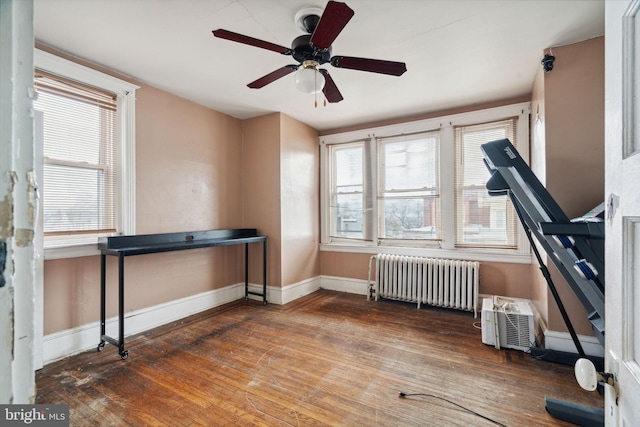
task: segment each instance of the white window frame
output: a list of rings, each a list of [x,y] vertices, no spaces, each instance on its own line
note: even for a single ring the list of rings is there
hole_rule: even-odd
[[[525,102],[480,110],[391,125],[321,136],[319,140],[320,146],[321,176],[321,236],[320,251],[327,251],[376,254],[380,253],[495,262],[532,263],[530,246],[522,226],[518,226],[516,249],[494,248],[456,248],[455,189],[455,174],[454,163],[455,159],[454,126],[469,125],[500,120],[510,117],[518,116],[517,133],[519,154],[528,163],[529,156],[529,128],[530,102]],[[328,156],[329,146],[359,140],[371,140],[374,148],[376,138],[429,131],[434,129],[440,129],[440,196],[442,239],[436,247],[431,240],[423,243],[403,241],[401,246],[379,245],[377,237],[377,227],[373,227],[373,239],[369,241],[348,241],[330,238],[328,230],[329,222],[329,188],[330,164]],[[378,218],[378,205],[374,202],[372,218]]]
[[[337,236],[337,232],[338,224],[332,223],[330,214],[329,232],[330,236],[334,231],[336,235],[331,237],[331,240],[350,241],[356,240],[357,241],[366,239],[365,222],[366,224],[366,212],[363,212],[362,224],[363,226],[363,238],[351,237],[345,237]],[[337,197],[348,193],[337,191],[336,186],[336,176],[332,175],[329,182],[330,203],[337,203]],[[366,159],[366,147],[367,141],[357,141],[349,143],[341,144],[341,148],[361,148],[363,153],[362,159],[363,163]],[[364,209],[366,202],[364,195],[367,191],[366,172],[366,165],[362,164],[362,186],[363,188],[361,192],[349,192],[349,194],[362,194],[362,204]],[[329,155],[332,156],[332,161],[335,161],[335,153],[329,150]]]
[[[377,199],[377,209],[376,214],[377,218],[377,227],[375,231],[379,246],[396,246],[400,245],[407,246],[435,246],[440,244],[439,239],[429,239],[421,240],[389,238],[380,238],[380,231],[384,228],[385,214],[377,216],[377,212],[384,210],[384,203],[386,199],[384,196],[385,190],[384,174],[383,170],[385,166],[383,164],[384,160],[384,145],[386,141],[395,139],[387,137],[385,138],[379,137],[376,142],[377,150],[377,161],[376,170],[378,174]],[[438,156],[436,184],[432,190],[436,190],[438,203],[439,205],[441,201],[441,182],[440,167],[441,156]],[[437,132],[437,128],[420,132],[415,135],[428,134]],[[440,148],[439,135],[436,150],[439,154]],[[441,223],[439,212],[437,222]],[[419,189],[414,189],[410,191],[419,191]]]
[[[34,67],[54,74],[117,94],[116,135],[116,141],[119,166],[117,204],[117,234],[135,234],[135,214],[136,210],[135,197],[135,92],[139,86],[35,48],[34,53]],[[45,237],[44,242],[44,259],[54,259],[96,255],[100,254],[97,248],[98,235],[84,236],[69,235],[65,236]]]

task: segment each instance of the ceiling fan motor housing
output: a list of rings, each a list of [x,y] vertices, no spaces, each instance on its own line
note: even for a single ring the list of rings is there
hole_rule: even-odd
[[[320,20],[319,16],[314,14],[310,14],[301,18],[301,25],[305,30],[308,34],[313,34],[317,25]]]
[[[292,51],[292,55],[295,60],[301,63],[306,60],[313,60],[321,64],[329,62],[331,58],[331,47],[324,49],[318,49],[313,47],[310,42],[311,34],[305,34],[307,35],[302,35],[293,40],[291,47]]]

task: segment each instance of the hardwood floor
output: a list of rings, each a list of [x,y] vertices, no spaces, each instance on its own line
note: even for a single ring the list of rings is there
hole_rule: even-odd
[[[499,350],[481,343],[481,331],[472,325],[478,321],[470,313],[429,307],[417,310],[415,305],[384,301],[372,302],[361,296],[321,290],[284,306],[248,301],[229,304],[132,337],[127,340],[129,358],[122,362],[115,346],[108,345],[103,352],[89,351],[46,366],[36,374],[38,392],[36,403],[69,403],[71,426],[123,425],[214,426],[236,425],[285,426],[498,426],[455,405],[461,405],[506,426],[569,426],[546,413],[544,398],[548,397],[603,408],[601,395],[585,392],[575,383],[573,367],[536,360],[519,350]],[[433,395],[399,397],[399,392]]]

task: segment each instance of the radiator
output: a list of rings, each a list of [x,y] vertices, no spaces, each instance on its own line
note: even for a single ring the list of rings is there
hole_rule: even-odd
[[[474,318],[477,314],[478,302],[479,262],[382,254],[378,254],[370,258],[368,276],[369,286],[368,299],[375,299],[384,298],[409,302],[417,303],[419,309],[422,304],[451,308],[474,312]],[[375,260],[375,280],[371,281],[372,269],[372,264]]]

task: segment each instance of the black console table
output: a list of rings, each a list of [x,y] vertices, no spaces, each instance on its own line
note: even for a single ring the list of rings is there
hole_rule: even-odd
[[[123,360],[129,357],[124,345],[124,257],[129,256],[219,246],[245,244],[245,250],[244,274],[245,278],[245,300],[251,295],[261,296],[264,304],[267,304],[266,288],[267,272],[267,237],[258,235],[256,229],[227,229],[223,230],[217,230],[141,235],[119,236],[100,238],[97,246],[101,253],[101,323],[100,342],[97,349],[101,352],[107,342],[118,347],[120,356]],[[119,338],[118,340],[106,335],[106,255],[118,256]],[[248,267],[249,263],[248,250],[249,243],[257,242],[263,242],[263,286],[262,293],[250,292],[248,285]]]

